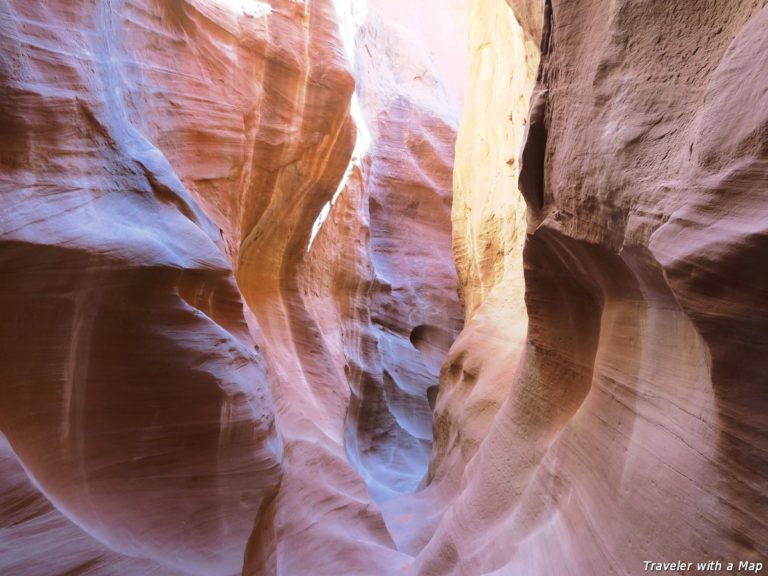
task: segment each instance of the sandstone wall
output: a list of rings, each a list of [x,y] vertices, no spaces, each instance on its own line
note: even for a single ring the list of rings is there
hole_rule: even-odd
[[[6,573],[234,574],[292,576],[303,574],[641,574],[644,560],[760,560],[766,556],[766,328],[766,239],[768,7],[760,0],[670,2],[489,0],[414,2],[402,0],[115,0],[42,3],[0,0],[0,570]]]
[[[383,28],[374,17],[356,51],[380,56],[355,68],[375,140],[337,196],[356,141],[349,103],[356,83],[338,24],[345,15],[329,0],[255,2],[223,0],[126,1],[117,2],[0,3],[0,118],[3,209],[0,215],[0,351],[0,428],[9,440],[1,477],[10,493],[2,506],[15,511],[23,499],[30,516],[17,523],[18,510],[4,524],[3,545],[33,545],[54,555],[44,568],[106,573],[128,567],[140,574],[270,574],[398,572],[408,557],[398,553],[371,494],[379,501],[416,488],[426,470],[431,432],[427,388],[436,383],[440,362],[462,322],[450,249],[450,175],[463,80],[433,43],[446,40],[437,29],[430,44],[412,29]],[[38,560],[19,549],[3,559],[3,568],[23,575]],[[396,64],[415,76],[378,82],[377,76]],[[335,195],[337,201],[314,241],[318,216]],[[456,2],[444,25],[456,29],[463,3]],[[404,7],[381,1],[370,9],[392,15]]]
[[[762,194],[768,173],[766,138],[766,8],[763,2],[547,2],[543,32],[543,58],[532,100],[519,184],[528,209],[523,262],[528,328],[522,355],[512,351],[502,358],[486,355],[486,338],[471,342],[472,321],[453,349],[470,340],[460,364],[449,359],[440,389],[502,404],[486,431],[475,433],[474,454],[457,484],[459,492],[415,564],[417,574],[640,574],[645,560],[759,560],[766,556],[765,491],[765,302],[766,206]],[[463,421],[448,396],[437,404],[448,423],[436,419],[435,482],[464,464],[450,461],[476,419]],[[483,300],[496,269],[478,264],[487,245],[478,232],[457,255],[465,260],[465,299]],[[456,205],[470,194],[458,179]],[[499,245],[513,236],[502,232],[490,235]],[[519,305],[515,297],[495,313]],[[466,368],[469,357],[477,358],[474,371]],[[480,154],[482,142],[464,154]],[[450,432],[438,437],[440,424]]]

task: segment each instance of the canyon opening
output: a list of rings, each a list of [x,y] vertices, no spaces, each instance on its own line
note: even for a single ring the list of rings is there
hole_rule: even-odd
[[[649,573],[703,575],[764,573],[768,550],[768,3],[755,0],[0,0],[0,576],[633,576]]]

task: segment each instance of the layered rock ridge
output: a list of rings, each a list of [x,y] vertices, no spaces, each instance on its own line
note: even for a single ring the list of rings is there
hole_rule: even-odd
[[[370,2],[370,19],[361,19],[355,70],[362,113],[374,139],[350,169],[356,129],[349,109],[355,83],[339,25],[344,8],[328,0],[122,2],[0,2],[1,141],[0,284],[0,429],[7,439],[2,450],[2,573],[245,574],[399,573],[409,559],[397,549],[377,504],[416,489],[426,469],[431,437],[427,389],[436,384],[440,363],[462,323],[450,248],[451,167],[463,78],[443,49],[450,39],[462,54],[462,2],[454,2],[431,36],[418,34],[416,17],[396,28],[381,21],[408,10],[395,2]],[[324,226],[316,226],[318,216],[333,199]],[[396,65],[400,76],[384,78]]]
[[[457,493],[425,548],[417,555],[415,574],[641,574],[646,561],[696,560],[758,561],[766,556],[765,492],[768,487],[765,378],[765,275],[767,204],[762,193],[768,180],[766,38],[767,6],[757,1],[668,3],[547,1],[542,31],[542,61],[531,100],[519,182],[527,206],[523,265],[528,326],[520,348],[502,355],[474,335],[490,324],[481,311],[503,286],[510,299],[495,305],[496,314],[519,309],[519,285],[488,282],[502,275],[484,254],[513,237],[492,220],[472,229],[471,214],[458,213],[457,262],[469,319],[443,370],[435,417],[435,444],[431,466],[433,483]],[[454,212],[474,191],[462,167],[462,155],[480,154],[484,141],[457,153]],[[478,430],[475,418],[464,419],[455,397],[485,406],[486,424]],[[487,200],[506,210],[514,190],[508,185],[505,198]],[[524,20],[528,7],[509,2],[517,17]]]
[[[244,25],[222,8],[146,3],[2,3],[2,206],[1,226],[3,279],[0,294],[2,395],[0,427],[36,488],[66,517],[112,550],[193,574],[232,573],[242,566],[242,551],[257,513],[280,482],[280,446],[264,361],[256,354],[220,231],[195,199],[193,167],[204,172],[213,186],[231,160],[206,170],[187,155],[191,143],[238,148],[242,115],[221,103],[222,77],[227,68],[189,38],[230,44],[218,51],[235,58],[233,36]],[[103,553],[85,550],[80,565],[98,567]],[[22,574],[32,568],[14,564],[14,554],[2,557]],[[222,114],[206,117],[198,113],[210,107]],[[29,523],[6,526],[11,531],[29,529]],[[40,539],[63,536],[53,531]]]
[[[688,2],[481,0],[413,3],[402,0],[137,0],[40,3],[0,0],[0,446],[0,570],[3,574],[298,575],[306,574],[563,575],[642,573],[645,560],[760,560],[766,557],[766,299],[767,205],[762,196],[768,176],[768,7],[759,0]],[[465,33],[469,32],[469,84],[464,83]]]
[[[357,464],[378,502],[416,489],[426,472],[431,441],[431,418],[427,390],[437,385],[440,366],[463,321],[456,291],[457,279],[451,255],[451,189],[454,148],[464,89],[464,36],[465,4],[460,0],[444,3],[437,15],[428,2],[416,9],[405,1],[369,1],[367,17],[357,33],[355,66],[362,117],[372,140],[361,165],[361,183],[365,193],[370,280],[369,322],[375,347],[370,358],[360,362],[356,353],[347,356],[363,374],[360,380],[352,379],[353,398],[347,426],[354,439],[348,445],[351,460]],[[426,32],[420,24],[432,13],[432,28]]]

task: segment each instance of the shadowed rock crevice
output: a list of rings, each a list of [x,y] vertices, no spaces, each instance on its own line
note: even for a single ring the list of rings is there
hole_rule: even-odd
[[[419,325],[412,330],[409,338],[411,343],[420,353],[425,364],[431,372],[438,374],[446,353],[453,341],[453,337],[451,333],[444,329],[438,326],[426,325]]]
[[[521,157],[521,166],[518,186],[529,208],[529,212],[535,216],[541,211],[544,205],[544,192],[545,160],[547,137],[546,117],[548,94],[546,90],[534,92],[531,99],[531,105]]]

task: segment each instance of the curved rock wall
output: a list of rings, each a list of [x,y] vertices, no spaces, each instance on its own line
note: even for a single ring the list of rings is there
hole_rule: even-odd
[[[0,0],[0,563],[2,574],[300,575],[305,574],[642,574],[645,560],[760,560],[766,556],[766,328],[766,227],[768,8],[759,0],[685,2],[488,0],[416,2],[401,0],[98,0],[37,2]],[[465,33],[469,32],[469,85],[463,80]]]
[[[464,90],[462,32],[461,28],[466,8],[462,0],[443,3],[428,32],[420,25],[433,8],[426,2],[418,9],[396,0],[369,1],[367,17],[358,34],[356,68],[362,115],[371,135],[371,144],[361,166],[366,195],[372,279],[370,313],[380,366],[370,366],[355,392],[348,426],[357,428],[357,439],[350,455],[370,480],[371,491],[380,500],[415,491],[426,471],[431,440],[431,418],[427,390],[437,385],[440,366],[461,325],[462,312],[456,293],[457,279],[451,256],[451,187],[454,146]],[[444,60],[455,55],[450,65]]]
[[[188,573],[175,570],[150,560],[129,557],[115,552],[76,526],[45,498],[33,484],[3,436],[0,440],[0,543],[0,570],[4,574],[71,574],[118,573],[133,576],[180,576]]]
[[[236,2],[137,2],[34,3],[2,3],[2,151],[3,177],[1,322],[3,402],[0,424],[14,451],[41,492],[72,521],[112,549],[190,573],[227,574],[241,571],[245,546],[255,524],[291,474],[290,461],[281,468],[284,439],[291,441],[290,413],[277,434],[272,396],[281,363],[292,363],[279,346],[266,349],[264,332],[275,329],[270,341],[290,340],[284,311],[291,308],[291,289],[283,286],[303,251],[315,215],[337,185],[352,149],[353,131],[347,107],[354,85],[339,43],[331,2],[240,3]],[[290,401],[276,395],[278,415]],[[255,266],[250,261],[258,250],[267,250]]]
[[[9,441],[1,478],[9,487],[2,546],[33,545],[57,555],[44,565],[21,549],[3,557],[4,573],[23,574],[33,569],[172,574],[397,573],[408,558],[397,550],[371,495],[381,500],[415,489],[425,472],[430,440],[427,392],[462,321],[450,251],[450,174],[463,78],[434,42],[447,40],[441,33],[461,22],[459,0],[428,42],[411,27],[385,29],[371,19],[356,50],[382,57],[358,65],[366,117],[375,132],[372,149],[350,176],[317,239],[311,238],[319,212],[336,195],[356,142],[349,101],[355,86],[338,26],[340,15],[332,1],[126,0],[122,2],[0,3],[1,43],[0,158],[4,204],[0,218],[0,320],[2,395],[0,428]],[[397,63],[411,76],[379,82],[381,73]],[[381,1],[370,9],[392,15],[404,7]]]
[[[263,360],[257,355],[220,232],[179,178],[229,177],[218,170],[233,159],[201,166],[192,158],[178,160],[191,143],[203,158],[223,145],[240,150],[243,114],[221,95],[236,93],[236,86],[222,88],[228,58],[236,57],[236,36],[257,33],[258,21],[209,5],[126,2],[40,3],[2,2],[2,188],[0,321],[3,401],[0,410],[0,427],[38,489],[66,516],[111,549],[195,574],[232,573],[242,566],[242,552],[256,514],[280,482],[280,442],[275,431],[272,401]],[[167,68],[173,62],[182,62],[189,72]],[[204,38],[209,50],[193,41]]]
[[[525,288],[521,264],[524,239],[525,202],[514,190],[519,173],[518,155],[523,139],[530,95],[538,66],[541,14],[530,8],[534,21],[519,20],[503,0],[476,0],[470,3],[469,23],[470,63],[470,86],[456,146],[457,154],[454,170],[453,245],[467,325],[452,349],[443,373],[434,422],[436,439],[430,474],[431,478],[442,478],[444,471],[461,469],[454,465],[442,466],[443,459],[467,461],[476,448],[509,388],[487,387],[476,379],[479,372],[493,370],[500,376],[514,369],[525,334],[526,320],[523,298]]]
[[[582,3],[553,0],[546,7],[542,46],[543,58],[532,100],[519,184],[527,205],[527,234],[523,256],[528,327],[522,354],[510,350],[500,363],[495,349],[488,355],[485,340],[471,341],[479,311],[455,344],[443,374],[435,424],[434,484],[462,469],[457,496],[443,516],[434,535],[416,559],[415,574],[641,574],[646,561],[759,561],[766,556],[765,492],[768,467],[765,456],[765,306],[766,278],[760,262],[766,258],[766,204],[762,195],[768,173],[765,28],[768,8],[756,1],[663,3],[613,2]],[[485,231],[499,244],[513,237],[486,225],[468,239],[457,255],[467,302],[489,301],[487,286],[495,270],[481,265],[489,244],[481,234]],[[475,421],[451,409],[452,397],[459,394],[493,405],[491,423],[473,435]],[[507,291],[511,300],[495,307],[497,315],[518,306],[514,286]],[[456,205],[473,192],[458,177]],[[474,455],[466,466],[455,457],[458,446]],[[478,141],[465,155],[480,154],[485,143]],[[522,20],[528,9],[510,3]]]

